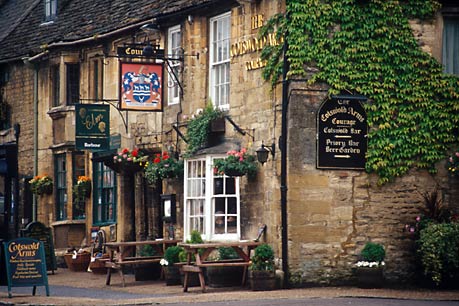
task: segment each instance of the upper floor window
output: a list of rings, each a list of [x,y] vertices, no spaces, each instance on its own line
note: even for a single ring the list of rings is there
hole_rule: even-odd
[[[445,73],[459,75],[459,21],[459,17],[453,16],[445,16],[444,19],[443,40],[442,53],[442,60],[444,67]]]
[[[228,177],[224,175],[215,174],[212,166],[215,156],[207,156],[204,158],[189,160],[185,163],[185,209],[184,232],[185,238],[189,238],[192,231],[196,230],[200,232],[205,240],[238,240],[240,237],[240,210],[239,177]]]
[[[170,60],[168,67],[168,105],[176,104],[179,103],[180,97],[180,88],[178,84],[180,61],[176,60]],[[172,58],[178,58],[181,54],[181,35],[180,26],[176,26],[168,29],[168,41],[167,54]]]
[[[45,21],[51,21],[55,19],[57,14],[57,0],[44,0],[45,10]]]
[[[102,60],[98,59],[91,61],[92,69],[92,81],[90,85],[90,94],[92,99],[96,101],[102,100],[103,98],[103,83],[104,69],[103,58]]]
[[[229,109],[230,70],[230,35],[231,25],[230,14],[229,12],[210,19],[210,81],[210,96],[212,101],[215,106],[222,110]]]
[[[77,63],[66,63],[66,99],[67,105],[79,103],[80,97],[80,65]]]
[[[56,107],[60,105],[60,69],[59,65],[54,65],[50,67],[51,71],[51,75],[50,77],[52,84],[52,98],[51,96],[52,102],[52,107]]]

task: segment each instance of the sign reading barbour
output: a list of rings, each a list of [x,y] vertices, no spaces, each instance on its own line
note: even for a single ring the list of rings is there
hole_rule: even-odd
[[[332,98],[324,101],[319,110],[317,120],[318,124],[317,151],[317,168],[322,169],[342,169],[361,170],[365,169],[365,157],[367,149],[367,132],[368,130],[366,113],[361,103],[367,99],[362,96],[341,95],[343,96],[332,96]]]

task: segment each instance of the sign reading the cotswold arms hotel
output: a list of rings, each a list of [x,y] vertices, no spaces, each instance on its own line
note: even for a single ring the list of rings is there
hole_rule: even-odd
[[[36,286],[45,286],[46,290],[46,295],[49,296],[46,262],[44,252],[43,243],[37,240],[29,238],[20,238],[3,243],[6,263],[6,271],[8,282],[8,294],[11,299],[12,296],[11,291],[11,287],[24,287],[33,286],[33,294],[35,296]]]
[[[110,118],[109,105],[89,104],[75,104],[75,126],[76,124],[75,133],[75,141],[76,149],[79,150],[104,151],[109,149],[109,138],[110,124],[109,126]]]
[[[325,101],[320,107],[317,120],[318,124],[317,151],[317,168],[326,169],[343,169],[362,170],[365,168],[367,145],[367,120],[366,113],[361,103],[367,99],[362,96],[334,96],[330,99]]]

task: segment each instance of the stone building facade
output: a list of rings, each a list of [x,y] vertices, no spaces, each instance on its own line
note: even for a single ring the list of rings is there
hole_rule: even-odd
[[[382,187],[376,185],[377,178],[362,171],[316,169],[317,113],[327,97],[326,85],[306,86],[304,81],[294,79],[288,84],[287,152],[279,151],[282,120],[282,85],[272,89],[270,84],[262,79],[259,29],[270,17],[285,10],[285,2],[268,0],[250,1],[142,1],[142,16],[135,12],[140,8],[115,1],[101,13],[102,1],[59,1],[57,10],[44,21],[43,3],[30,0],[28,9],[18,13],[22,19],[29,16],[29,26],[15,24],[0,41],[8,46],[0,52],[0,70],[5,78],[1,85],[3,101],[11,105],[11,127],[2,131],[2,137],[12,137],[16,123],[21,126],[20,138],[2,139],[2,144],[16,142],[18,149],[17,195],[19,207],[10,237],[18,233],[21,218],[38,220],[53,228],[56,246],[63,249],[89,244],[94,232],[103,229],[109,240],[127,241],[168,237],[171,227],[176,238],[187,240],[193,228],[200,230],[205,240],[242,240],[255,238],[260,224],[268,225],[262,240],[274,247],[280,270],[286,264],[292,285],[321,284],[349,284],[352,280],[352,268],[363,245],[369,241],[383,243],[387,253],[386,277],[390,282],[399,283],[411,280],[413,269],[413,240],[403,232],[405,224],[412,221],[424,205],[419,192],[431,191],[437,183],[444,189],[444,201],[453,206],[456,196],[450,190],[447,176],[440,164],[436,177],[423,172],[413,172]],[[151,63],[162,61],[151,57],[119,58],[118,47],[143,43],[156,41],[166,53],[162,112],[145,112],[120,109],[118,103],[121,83],[120,66],[122,62]],[[177,153],[185,162],[184,180],[168,179],[156,185],[149,185],[141,172],[130,174],[114,172],[109,166],[114,154],[125,148],[140,148],[151,158],[162,152]],[[75,141],[76,104],[110,105],[110,135],[114,143],[106,151],[78,150]],[[209,104],[218,105],[231,120],[225,120],[225,133],[220,142],[189,156],[185,139],[187,124]],[[214,176],[212,169],[213,158],[223,158],[228,150],[246,148],[252,155],[262,145],[274,144],[275,152],[264,165],[260,164],[255,178],[234,178]],[[412,21],[412,28],[425,49],[441,62],[441,39],[443,15],[440,11],[433,21]],[[32,198],[27,182],[35,174],[52,173],[55,188],[52,194]],[[83,203],[76,203],[71,189],[80,175],[91,177],[93,194]],[[176,222],[172,224],[162,222],[161,195],[176,195]],[[160,25],[161,39],[143,31],[141,26],[154,22]],[[287,159],[287,176],[286,187],[281,182],[281,157],[284,153]],[[223,216],[228,224],[222,232],[215,224],[215,218]],[[20,34],[30,38],[22,50],[16,50]],[[286,188],[286,216],[282,211],[282,188]],[[0,4],[0,12],[13,14],[6,1]],[[168,55],[179,49],[179,62]],[[175,76],[167,72],[171,64],[177,67]],[[273,37],[267,37],[264,43],[279,44]],[[87,12],[87,22],[76,12]],[[217,192],[219,184],[225,184],[224,191]],[[237,220],[230,224],[230,216]]]

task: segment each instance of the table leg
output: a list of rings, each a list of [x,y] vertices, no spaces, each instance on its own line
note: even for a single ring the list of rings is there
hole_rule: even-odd
[[[185,271],[184,273],[184,277],[183,292],[187,292],[188,290],[188,280],[189,272]]]
[[[200,272],[198,274],[200,282],[200,285],[203,293],[204,293],[206,289],[205,286],[205,281],[204,276],[202,270],[202,268],[200,268]]]
[[[106,284],[106,285],[110,285],[111,275],[111,270],[112,270],[111,268],[107,268]]]

